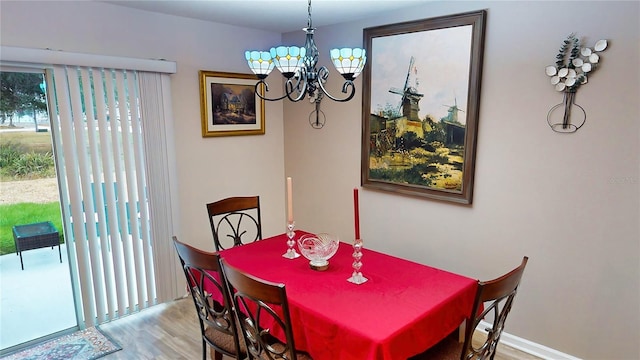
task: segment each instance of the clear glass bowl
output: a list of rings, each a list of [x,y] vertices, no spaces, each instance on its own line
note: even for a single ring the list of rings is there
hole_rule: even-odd
[[[317,270],[326,270],[329,264],[328,260],[336,253],[339,247],[339,240],[337,236],[325,233],[321,233],[317,234],[305,234],[298,239],[298,247],[301,254],[310,261],[310,268]]]

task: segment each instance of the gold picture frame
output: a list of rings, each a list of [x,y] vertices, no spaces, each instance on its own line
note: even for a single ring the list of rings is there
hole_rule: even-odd
[[[255,93],[255,88],[258,81],[257,76],[250,74],[217,72],[201,70],[199,74],[200,84],[200,99],[202,123],[202,137],[209,137],[249,135],[265,135],[265,101]]]
[[[472,203],[472,198],[483,57],[486,10],[477,11],[374,27],[364,29],[364,44],[369,60],[363,74],[363,99],[361,181],[363,188],[385,191],[468,205]]]

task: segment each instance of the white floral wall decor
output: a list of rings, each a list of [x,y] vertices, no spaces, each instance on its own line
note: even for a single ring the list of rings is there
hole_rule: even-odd
[[[575,93],[581,86],[587,84],[588,78],[600,65],[600,53],[606,49],[608,45],[608,40],[598,40],[593,47],[583,47],[579,40],[573,32],[565,39],[556,56],[556,60],[555,65],[546,66],[545,71],[556,91],[564,93],[564,103],[558,104],[550,109],[547,118],[549,124],[554,131],[571,133],[576,131],[586,122],[586,113],[582,107],[575,103]],[[583,120],[573,125],[570,121],[572,106],[583,112]],[[553,111],[561,107],[564,108],[562,122],[554,123],[552,119]]]

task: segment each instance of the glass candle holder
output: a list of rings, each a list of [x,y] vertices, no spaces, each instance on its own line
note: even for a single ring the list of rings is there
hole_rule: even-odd
[[[354,250],[353,255],[353,260],[354,260],[352,264],[353,270],[352,276],[346,280],[350,282],[358,285],[363,283],[367,281],[368,279],[362,275],[361,269],[362,265],[361,258],[362,260],[362,251],[363,243],[361,239],[355,239],[353,246]]]
[[[288,248],[287,250],[282,256],[289,259],[293,259],[297,258],[301,256],[294,248],[295,244],[296,243],[294,239],[295,233],[294,229],[295,223],[292,221],[287,223],[287,230],[286,234],[288,239],[287,242]]]

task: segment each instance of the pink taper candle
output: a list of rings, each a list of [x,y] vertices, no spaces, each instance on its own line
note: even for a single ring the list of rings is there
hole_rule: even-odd
[[[289,223],[293,222],[293,216],[292,197],[292,181],[291,177],[287,177],[287,219]]]
[[[359,218],[359,208],[358,189],[354,187],[354,214],[355,234],[355,239],[360,239]]]

